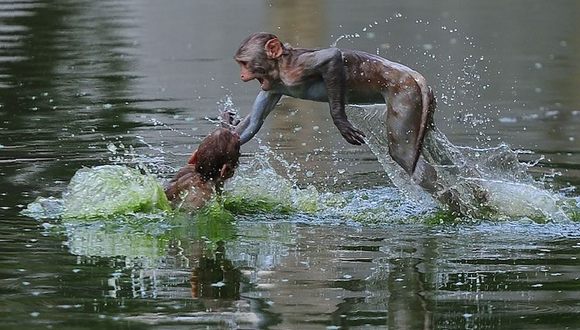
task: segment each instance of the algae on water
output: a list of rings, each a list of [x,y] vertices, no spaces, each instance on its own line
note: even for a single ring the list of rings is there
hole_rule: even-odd
[[[153,176],[143,174],[138,170],[118,165],[105,165],[91,168],[84,168],[77,171],[71,180],[63,196],[63,218],[86,218],[106,217],[118,214],[125,214],[135,212],[150,212],[154,210],[171,210],[168,200],[165,196],[163,188]]]

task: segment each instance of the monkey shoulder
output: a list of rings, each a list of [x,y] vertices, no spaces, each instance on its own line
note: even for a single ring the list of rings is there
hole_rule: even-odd
[[[308,86],[323,82],[323,76],[331,72],[335,72],[334,68],[338,65],[342,65],[342,54],[339,48],[324,48],[320,49],[292,49],[292,56],[285,61],[284,65],[280,66],[280,74],[284,87],[297,88],[304,85]]]
[[[343,53],[341,49],[334,47],[330,47],[332,48],[324,48],[318,49],[315,51],[316,55],[320,57],[323,60],[329,60],[342,59]]]
[[[337,48],[315,48],[313,49],[293,49],[292,52],[291,60],[289,61],[290,67],[300,67],[306,76],[320,73],[325,68],[330,64],[333,64],[342,61],[342,51]]]
[[[320,78],[320,69],[324,64],[324,59],[326,54],[321,53],[316,49],[292,49],[292,55],[288,58],[283,60],[285,61],[280,66],[279,73],[284,87],[297,87],[305,84],[309,84]]]

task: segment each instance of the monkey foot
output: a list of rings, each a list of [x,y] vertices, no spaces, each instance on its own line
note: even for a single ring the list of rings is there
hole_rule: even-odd
[[[460,199],[457,190],[451,188],[439,193],[437,197],[437,200],[442,203],[448,207],[453,216],[461,217],[466,214],[462,210],[462,204]]]

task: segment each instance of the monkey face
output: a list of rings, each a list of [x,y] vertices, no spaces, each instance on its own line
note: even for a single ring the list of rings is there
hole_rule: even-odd
[[[240,77],[242,81],[247,82],[256,79],[260,84],[261,90],[267,91],[271,89],[276,76],[277,76],[276,72],[272,69],[268,60],[261,60],[262,64],[263,65],[259,65],[260,61],[250,61],[236,60],[240,67]]]
[[[257,78],[253,71],[253,70],[250,69],[249,62],[245,61],[237,60],[238,63],[240,67],[240,76],[241,80],[245,82],[250,81],[256,78]]]
[[[257,33],[252,35],[242,42],[234,57],[236,61],[240,66],[240,76],[242,81],[246,82],[255,79],[260,83],[262,90],[266,91],[271,90],[279,79],[278,62],[283,53],[284,48],[276,36],[268,33]]]

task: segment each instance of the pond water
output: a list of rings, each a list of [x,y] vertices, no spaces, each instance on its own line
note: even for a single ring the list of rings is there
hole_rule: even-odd
[[[580,182],[580,36],[580,2],[571,0],[552,2],[534,0],[469,2],[450,0],[427,3],[418,0],[387,4],[383,1],[231,1],[5,0],[0,5],[0,329],[182,329],[215,328],[328,329],[388,328],[393,329],[576,329],[580,323],[580,231],[577,208],[567,208],[564,217],[545,200],[578,204]],[[285,41],[301,47],[325,47],[336,42],[339,47],[367,50],[414,67],[428,78],[438,99],[436,126],[464,155],[501,154],[495,147],[506,142],[522,162],[536,165],[528,168],[536,183],[522,173],[522,167],[498,168],[486,182],[502,181],[506,172],[514,182],[497,200],[513,207],[497,216],[440,221],[432,203],[395,188],[378,157],[366,146],[348,146],[333,127],[326,105],[284,98],[255,140],[243,146],[242,167],[228,189],[232,194],[246,197],[222,216],[191,216],[154,213],[83,220],[57,217],[63,192],[78,169],[112,164],[147,170],[162,183],[180,166],[205,135],[214,129],[218,109],[232,107],[246,114],[258,89],[257,83],[242,83],[232,57],[241,39],[253,32],[266,30],[276,33]],[[49,214],[21,212],[38,199]],[[519,215],[520,210],[540,210],[540,216]]]

